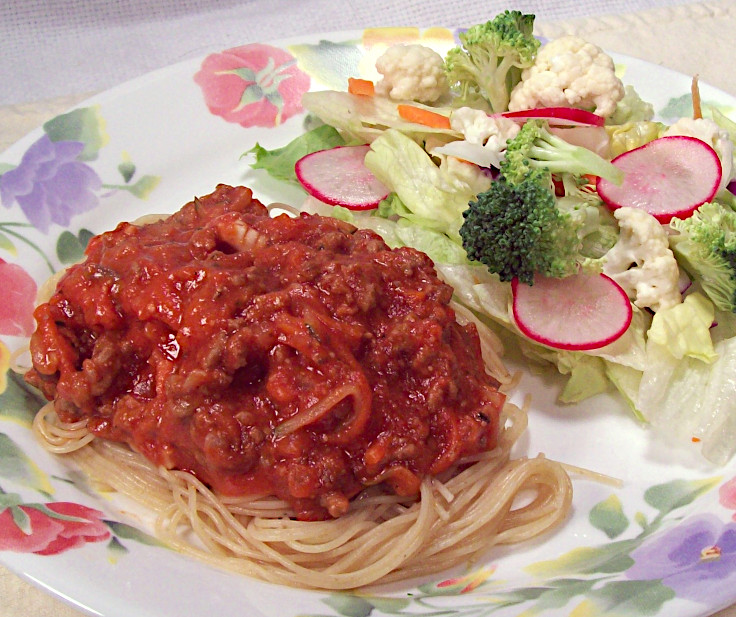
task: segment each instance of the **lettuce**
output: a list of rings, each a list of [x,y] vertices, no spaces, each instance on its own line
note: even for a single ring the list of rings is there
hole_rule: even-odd
[[[366,154],[365,165],[377,178],[399,197],[402,209],[395,209],[395,214],[419,226],[444,233],[459,242],[459,230],[463,220],[462,213],[467,209],[469,201],[490,186],[490,181],[477,167],[463,163],[446,161],[444,165],[437,165],[422,147],[409,137],[397,130],[389,129],[371,143],[371,150]]]
[[[250,154],[255,155],[255,161],[250,165],[255,169],[263,169],[276,179],[292,183],[298,183],[294,169],[296,162],[304,156],[313,152],[344,145],[345,141],[333,127],[326,125],[321,125],[297,137],[285,146],[272,150],[265,149],[258,143],[251,149],[245,152],[243,156]]]
[[[736,449],[736,338],[726,338],[713,345],[710,333],[714,312],[713,304],[699,292],[687,296],[682,304],[660,311],[655,315],[647,343],[647,365],[641,376],[635,403],[643,417],[661,433],[682,444],[688,444],[696,441],[701,444],[703,457],[717,464],[724,464]]]
[[[346,92],[328,90],[304,93],[301,105],[328,125],[335,126],[346,138],[369,143],[391,128],[396,129],[418,141],[422,141],[431,136],[439,136],[446,141],[461,138],[462,134],[451,129],[435,128],[407,121],[400,117],[398,110],[398,103],[386,97],[378,96],[369,97],[356,95]],[[440,108],[427,108],[440,113]],[[417,103],[411,104],[420,107],[427,107]]]
[[[713,304],[703,295],[699,293],[693,293],[685,297],[683,303],[658,311],[655,315],[648,333],[648,343],[649,347],[656,345],[664,349],[677,360],[681,359],[687,356],[711,363],[716,359],[710,332],[714,319],[715,312]]]

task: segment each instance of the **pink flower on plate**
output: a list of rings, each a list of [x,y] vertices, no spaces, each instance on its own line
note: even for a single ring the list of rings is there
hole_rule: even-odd
[[[223,118],[229,122],[237,123],[245,127],[260,126],[273,127],[302,111],[301,97],[309,89],[310,77],[297,67],[295,58],[283,49],[263,44],[249,44],[206,56],[200,69],[193,78],[201,89],[210,112]]]
[[[0,334],[15,336],[28,336],[34,331],[35,323],[32,315],[34,308],[37,287],[35,282],[27,272],[19,265],[8,263],[0,258],[0,287],[5,290],[5,295],[0,301]]]
[[[102,513],[82,505],[68,502],[54,502],[45,504],[29,504],[12,506],[0,511],[0,550],[47,555],[52,555],[76,548],[88,543],[107,540],[112,534],[102,519]]]
[[[719,489],[719,503],[726,508],[736,510],[736,476],[730,480],[724,483]],[[731,518],[736,521],[736,513],[734,513]]]

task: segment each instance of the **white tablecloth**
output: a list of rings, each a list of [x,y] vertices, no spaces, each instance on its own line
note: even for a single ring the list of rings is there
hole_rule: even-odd
[[[550,37],[575,32],[611,51],[633,55],[687,74],[699,74],[701,80],[736,95],[736,74],[731,66],[736,58],[736,0],[715,0],[697,3],[674,0],[520,0],[512,5],[505,0],[440,2],[428,0],[236,0],[131,0],[127,2],[50,0],[6,0],[0,7],[0,42],[2,73],[0,80],[0,151],[40,124],[89,95],[156,68],[247,42],[371,26],[412,25],[462,26],[486,20],[501,9],[514,8],[537,14],[537,33]],[[0,566],[0,617],[79,617],[79,611],[43,593]],[[736,606],[719,613],[719,617],[736,617]]]

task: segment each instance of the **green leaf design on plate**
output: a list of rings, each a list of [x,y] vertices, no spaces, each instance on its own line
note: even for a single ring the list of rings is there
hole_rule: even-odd
[[[346,594],[339,594],[335,593],[322,600],[322,601],[339,614],[344,617],[367,617],[373,612],[374,606],[368,600],[359,596]]]
[[[572,598],[583,595],[587,595],[596,583],[596,580],[569,579],[560,579],[555,581],[551,581],[548,587],[538,597],[534,605],[525,611],[522,615],[529,615],[536,614],[551,609],[558,609],[567,605]]]
[[[161,180],[160,176],[150,175],[145,175],[128,188],[129,192],[139,199],[147,199],[151,192],[157,187]]]
[[[658,111],[658,115],[668,122],[674,121],[680,118],[693,116],[692,94],[688,93],[678,97],[670,98],[666,105]],[[700,102],[706,116],[708,116],[708,108],[717,108],[724,114],[729,115],[736,111],[736,107],[729,105],[724,105],[714,101],[704,100]]]
[[[4,478],[37,491],[47,496],[51,495],[54,490],[45,474],[23,451],[8,435],[0,432],[0,477]]]
[[[11,164],[7,163],[0,163],[0,176],[1,176],[6,172],[16,168],[16,165]]]
[[[11,370],[7,374],[7,386],[4,392],[0,396],[0,418],[13,420],[26,427],[30,427],[36,412],[39,409],[47,402],[36,390],[26,385],[21,376]]]
[[[107,546],[108,555],[108,559],[112,564],[116,563],[119,558],[129,553],[129,551],[114,535]]]
[[[17,248],[7,235],[0,232],[0,249],[4,250],[10,253],[14,256],[18,255],[17,254]]]
[[[594,506],[589,513],[589,520],[594,527],[602,531],[611,539],[616,538],[628,528],[629,524],[629,520],[624,513],[620,499],[614,493],[610,497]]]
[[[150,175],[144,175],[135,184],[103,184],[104,188],[116,190],[123,190],[140,199],[147,199],[151,192],[157,187],[161,180],[160,176]]]
[[[166,544],[153,536],[137,528],[125,523],[107,520],[105,522],[116,537],[134,541],[144,545],[153,546],[164,548],[169,548]]]
[[[74,263],[80,261],[84,255],[84,246],[78,237],[68,230],[64,230],[58,237],[56,245],[56,251],[57,257],[61,263],[66,264]]]
[[[619,541],[596,547],[579,547],[571,550],[555,559],[542,561],[532,564],[524,569],[525,571],[538,576],[548,577],[573,574],[614,573],[622,572],[629,568],[634,562],[629,556],[630,551],[641,543],[636,539]]]
[[[44,124],[43,128],[52,141],[76,141],[86,144],[83,151],[77,159],[87,161],[96,159],[100,149],[109,142],[105,121],[101,115],[99,106],[80,108],[55,117]]]
[[[714,488],[719,484],[722,479],[722,476],[700,480],[678,480],[650,487],[644,494],[645,501],[661,513],[665,514],[688,505],[700,496]]]
[[[126,159],[118,165],[118,170],[123,178],[125,183],[129,183],[135,174],[136,168],[135,164],[132,163],[132,161]]]
[[[357,77],[359,73],[359,64],[363,54],[357,46],[358,41],[350,41],[338,43],[322,40],[317,44],[302,44],[292,45],[287,48],[297,59],[298,66],[313,78],[329,88],[337,90],[347,90],[348,77]]]
[[[404,598],[378,597],[372,597],[372,596],[366,599],[378,610],[384,613],[391,614],[400,614],[411,604],[411,600]]]
[[[590,597],[604,609],[606,615],[619,615],[623,616],[636,615],[656,615],[665,603],[675,597],[675,592],[657,580],[632,581],[609,581],[601,587],[590,592]]]
[[[30,516],[21,508],[17,506],[10,506],[9,511],[14,523],[21,531],[25,535],[30,535],[32,532],[32,528]]]

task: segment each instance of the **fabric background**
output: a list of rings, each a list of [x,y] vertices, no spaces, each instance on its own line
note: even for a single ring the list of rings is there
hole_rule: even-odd
[[[5,0],[0,7],[0,152],[37,126],[92,94],[149,71],[180,61],[248,42],[271,40],[299,35],[376,26],[415,25],[464,26],[484,20],[511,5],[507,0],[439,2],[432,0],[226,0],[132,0],[128,2],[105,0]],[[731,65],[736,56],[736,0],[717,0],[695,3],[676,0],[517,0],[512,7],[537,14],[537,32],[547,38],[574,32],[608,50],[632,55],[686,74],[699,74],[701,80],[736,96],[736,76]],[[52,597],[0,566],[0,617],[78,617],[83,613]],[[736,606],[718,613],[718,617],[736,617]]]
[[[0,105],[49,98],[71,93],[102,90],[152,69],[235,45],[312,33],[380,26],[461,26],[487,20],[493,14],[510,7],[536,14],[539,21],[550,21],[595,15],[618,14],[649,8],[687,4],[684,0],[534,0],[439,1],[434,0],[186,0],[4,0],[0,5],[0,45],[5,76],[0,82]]]

